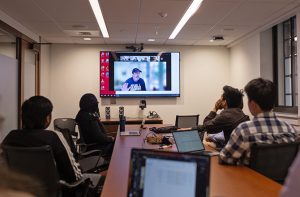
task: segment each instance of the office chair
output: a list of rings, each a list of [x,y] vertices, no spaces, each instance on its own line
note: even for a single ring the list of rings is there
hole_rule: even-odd
[[[100,150],[102,151],[105,152],[101,149],[99,149],[98,145],[100,144],[96,143],[86,143],[81,133],[82,133],[80,125],[78,125],[79,137],[78,141],[77,139],[77,143],[79,146],[80,152],[84,152],[94,150]]]
[[[43,188],[41,188],[47,196],[48,197],[54,197],[61,196],[64,190],[63,189],[71,190],[75,190],[77,188],[83,189],[82,196],[87,196],[88,189],[90,184],[89,179],[82,179],[78,181],[72,183],[68,183],[64,181],[59,179],[59,177],[51,147],[49,145],[38,147],[18,147],[2,145],[3,152],[8,165],[10,169],[15,170],[19,172],[30,176],[36,179],[41,183]]]
[[[58,127],[59,131],[62,133],[68,144],[75,158],[80,165],[83,173],[96,172],[100,172],[108,169],[109,162],[105,160],[102,156],[102,151],[100,150],[92,150],[84,152],[78,152],[76,148],[75,144],[72,138],[71,133],[68,129],[62,129]]]
[[[299,147],[300,142],[295,142],[291,143],[271,144],[254,144],[251,146],[250,165],[249,167],[254,170],[282,184],[288,172],[288,170],[293,161],[297,154]]]
[[[76,123],[75,119],[71,118],[58,118],[54,120],[54,129],[58,131],[63,128],[65,129],[69,129],[69,132],[70,130],[72,136],[74,136],[77,140],[78,136],[78,133],[75,131]]]
[[[178,128],[185,128],[196,127],[198,126],[199,116],[200,115],[176,115],[175,127],[176,126]]]

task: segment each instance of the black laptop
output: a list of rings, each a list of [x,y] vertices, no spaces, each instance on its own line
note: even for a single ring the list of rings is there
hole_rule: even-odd
[[[205,155],[184,154],[180,153],[145,149],[132,149],[131,156],[128,197],[160,197],[164,196],[181,197],[204,197],[209,196],[210,159],[210,157]]]

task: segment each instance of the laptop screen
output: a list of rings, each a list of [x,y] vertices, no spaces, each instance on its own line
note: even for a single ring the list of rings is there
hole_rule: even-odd
[[[198,130],[191,130],[187,131],[177,131],[173,132],[173,136],[177,146],[178,152],[188,152],[199,151],[204,150],[204,147],[199,135]]]
[[[133,197],[137,196],[148,197],[162,197],[160,196],[185,197],[208,196],[209,186],[210,157],[206,156],[193,155],[189,154],[181,154],[174,152],[169,152],[139,149],[133,149],[131,153],[130,185],[129,188],[128,196]]]

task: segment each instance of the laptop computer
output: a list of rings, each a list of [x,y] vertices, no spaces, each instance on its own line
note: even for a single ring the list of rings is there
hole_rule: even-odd
[[[139,136],[141,135],[141,131],[144,129],[145,119],[144,117],[140,126],[139,130],[133,130],[120,132],[120,136]]]
[[[190,152],[188,153],[203,154],[207,154],[212,156],[218,154],[218,152],[216,152],[206,151],[202,141],[199,135],[198,130],[187,130],[185,131],[175,131],[172,133],[178,152],[185,153]]]
[[[179,153],[145,149],[132,149],[131,154],[128,197],[159,197],[163,196],[182,197],[204,197],[209,196],[210,160],[210,157],[205,155],[200,156],[191,154],[183,154]]]

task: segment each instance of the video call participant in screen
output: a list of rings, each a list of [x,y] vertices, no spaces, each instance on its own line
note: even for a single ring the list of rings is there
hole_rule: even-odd
[[[126,80],[124,84],[122,86],[122,91],[146,91],[145,83],[143,79],[141,78],[140,77],[141,70],[137,68],[134,68],[132,71],[132,77]]]

